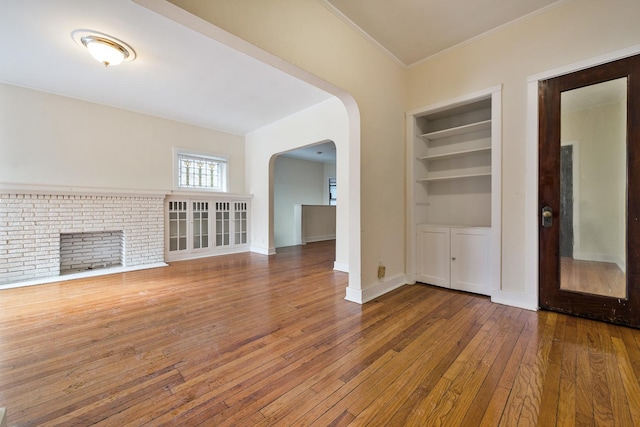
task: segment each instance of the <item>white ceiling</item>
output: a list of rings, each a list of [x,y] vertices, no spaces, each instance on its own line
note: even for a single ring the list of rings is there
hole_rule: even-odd
[[[329,98],[329,94],[128,0],[0,0],[0,82],[23,86],[166,118],[239,135],[243,135]],[[75,43],[70,34],[77,29],[89,29],[108,34],[129,43],[137,53],[135,61],[106,69],[91,57],[86,50]]]
[[[330,98],[329,94],[129,0],[0,0],[0,82],[28,87],[236,134],[242,135]],[[408,65],[556,2],[552,0],[476,0],[464,2],[447,0],[318,0],[347,21],[356,24],[360,32],[403,64]],[[91,29],[124,40],[137,51],[136,61],[105,69],[72,40],[71,33],[77,29]],[[311,148],[309,157],[318,158],[317,149]]]
[[[383,48],[402,65],[409,66],[435,54],[556,3],[560,3],[567,0],[392,0],[318,0],[340,17]]]
[[[323,163],[336,163],[337,158],[336,155],[336,147],[334,142],[330,141],[314,145],[300,148],[282,154],[283,156]]]
[[[624,103],[626,106],[628,79],[625,77],[566,91],[561,93],[561,106],[562,112],[570,112],[604,106],[604,105]]]

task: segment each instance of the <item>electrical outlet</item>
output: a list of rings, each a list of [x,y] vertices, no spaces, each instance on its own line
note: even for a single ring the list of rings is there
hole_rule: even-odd
[[[385,277],[386,271],[386,267],[383,265],[379,265],[378,268],[378,278],[381,279]]]

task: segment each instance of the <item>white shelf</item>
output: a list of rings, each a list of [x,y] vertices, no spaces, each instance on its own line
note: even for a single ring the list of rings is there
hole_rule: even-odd
[[[407,186],[410,190],[407,195],[407,235],[408,270],[416,281],[434,284],[489,295],[500,288],[501,206],[501,87],[494,87],[487,90],[415,110],[407,116],[407,145],[408,163]],[[449,280],[436,284],[445,274],[449,274]],[[448,246],[440,253],[437,248],[440,244]],[[459,256],[461,261],[450,260]],[[429,231],[425,228],[438,228]],[[445,265],[438,264],[441,259]]]
[[[428,178],[418,179],[417,182],[440,182],[456,180],[470,179],[474,178],[485,177],[490,177],[492,173],[487,173],[472,174],[464,175],[457,175],[441,177]]]
[[[491,120],[487,120],[478,122],[456,127],[433,132],[431,132],[420,135],[420,137],[428,141],[440,139],[449,137],[483,130],[487,130],[491,128]]]
[[[488,153],[491,151],[491,147],[485,147],[483,148],[473,149],[454,152],[441,154],[431,155],[420,157],[417,159],[425,161],[442,160],[455,158],[464,157],[468,155],[482,153]]]

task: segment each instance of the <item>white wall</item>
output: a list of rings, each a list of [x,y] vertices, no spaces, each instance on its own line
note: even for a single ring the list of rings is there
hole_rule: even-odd
[[[341,146],[332,138],[338,147],[338,236],[350,234],[350,272],[347,298],[354,301],[366,301],[405,282],[404,216],[404,113],[406,106],[406,74],[403,69],[354,31],[316,0],[277,0],[245,2],[241,1],[213,0],[205,2],[197,0],[170,0],[175,4],[268,52],[315,77],[318,85],[335,94],[345,103],[349,120],[349,144]],[[340,211],[346,203],[351,203],[349,223],[341,226]],[[386,264],[387,278],[383,284],[377,279],[378,262]],[[345,152],[351,157],[351,165],[347,168],[340,166],[340,150],[344,158]],[[344,193],[352,196],[350,201],[339,195],[346,185],[353,187]],[[256,244],[266,246],[268,242],[261,236]],[[352,174],[348,180],[343,179],[348,173]],[[334,89],[326,88],[327,82]]]
[[[384,262],[391,277],[404,273],[404,128],[403,113],[501,84],[503,89],[502,283],[500,301],[531,307],[537,307],[537,279],[532,280],[525,271],[528,251],[527,244],[526,216],[538,214],[526,212],[526,175],[535,173],[535,168],[526,168],[527,136],[527,78],[535,74],[640,43],[640,26],[636,24],[640,11],[638,0],[587,0],[559,2],[557,6],[435,56],[407,72],[385,57],[315,0],[272,0],[260,2],[229,2],[225,0],[170,0],[196,15],[350,93],[357,102],[361,117],[361,209],[362,285],[364,300],[375,294],[379,288],[375,275],[379,261]]]
[[[640,26],[636,24],[640,11],[640,3],[636,0],[579,0],[559,3],[556,7],[443,53],[409,70],[408,81],[408,110],[429,105],[499,84],[503,84],[502,211],[502,286],[497,299],[503,302],[532,308],[537,307],[537,264],[533,260],[537,258],[537,232],[528,229],[528,218],[537,217],[537,204],[532,202],[530,208],[526,208],[529,179],[537,182],[537,166],[528,165],[527,159],[536,148],[528,145],[528,128],[536,128],[537,122],[528,124],[528,78],[533,75],[595,57],[640,43]]]
[[[172,0],[178,5],[350,94],[357,104],[362,125],[356,129],[344,122],[344,112],[339,119],[344,128],[339,141],[316,129],[311,136],[306,129],[300,131],[310,143],[329,138],[336,141],[339,155],[360,156],[356,179],[344,181],[339,176],[349,174],[348,164],[338,165],[338,182],[349,182],[361,187],[361,198],[351,210],[359,219],[357,230],[347,230],[347,224],[338,212],[338,235],[352,231],[361,242],[352,237],[353,253],[361,248],[362,262],[350,277],[350,287],[359,290],[363,301],[390,287],[381,288],[376,277],[378,262],[385,263],[389,277],[402,279],[405,264],[404,141],[404,112],[497,85],[503,84],[503,179],[502,300],[524,305],[538,304],[525,270],[527,247],[525,217],[534,214],[525,209],[526,179],[536,171],[526,167],[527,139],[527,78],[532,75],[640,43],[640,3],[636,0],[586,0],[561,2],[559,6],[438,55],[406,72],[386,57],[315,0],[276,0],[247,2],[222,0]],[[60,120],[42,122],[43,130],[35,129],[32,117],[46,117],[36,101],[32,112],[11,89],[2,86],[0,97],[0,181],[39,182],[44,178],[37,165],[52,169],[47,175],[58,185],[71,185],[88,178],[90,186],[164,188],[170,187],[170,178],[159,173],[171,163],[163,154],[173,141],[181,136],[195,146],[210,147],[218,137],[228,139],[214,132],[151,118],[132,119],[128,112],[112,111],[106,107],[93,107],[87,124],[77,124],[75,114],[64,115]],[[251,212],[269,212],[269,167],[265,164],[272,155],[300,145],[300,138],[272,139],[268,129],[247,138],[247,148],[256,151],[247,156],[247,189],[256,195]],[[253,245],[267,250],[274,245],[267,232],[272,215],[251,218],[255,229]],[[122,121],[126,130],[112,138],[90,131],[95,121],[105,133],[109,123],[125,114],[129,118]],[[61,128],[63,135],[76,126],[82,128],[71,143],[56,134]],[[25,148],[17,144],[7,148],[5,141],[32,141]],[[147,154],[143,166],[127,160]],[[35,151],[33,163],[16,160]],[[68,108],[83,117],[82,109],[62,103],[61,107]],[[348,105],[349,118],[354,121],[354,105]],[[97,159],[95,167],[86,166],[86,159]],[[14,107],[22,111],[19,118],[12,113]],[[145,141],[132,148],[131,140]],[[349,201],[339,195],[339,205]],[[345,250],[339,259],[349,260]],[[113,174],[113,168],[123,171],[121,175]],[[336,124],[326,122],[328,130]],[[102,122],[103,112],[109,119]],[[243,192],[232,186],[231,191]]]
[[[274,169],[274,244],[276,248],[299,244],[295,238],[296,233],[295,228],[294,211],[295,205],[323,205],[324,183],[324,174],[325,170],[324,163],[314,162],[282,156],[278,156],[275,160]]]
[[[155,190],[171,190],[173,186],[173,146],[229,156],[229,192],[245,193],[245,173],[244,138],[177,122],[47,93],[4,84],[0,84],[0,184],[19,184],[120,189]]]

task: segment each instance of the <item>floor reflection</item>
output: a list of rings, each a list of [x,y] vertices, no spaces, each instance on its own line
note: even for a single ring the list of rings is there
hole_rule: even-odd
[[[561,289],[618,298],[626,298],[626,277],[624,272],[614,263],[576,260],[568,257],[561,257],[561,271],[560,275],[561,283]]]

